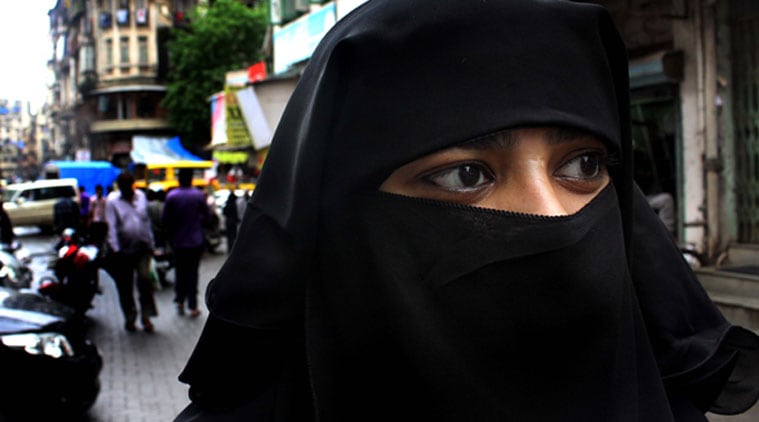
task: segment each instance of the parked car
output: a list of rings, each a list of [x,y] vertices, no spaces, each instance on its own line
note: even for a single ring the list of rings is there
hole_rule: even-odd
[[[102,368],[102,358],[97,347],[88,339],[86,321],[69,307],[34,293],[0,287],[0,370],[4,380],[0,385],[0,420],[75,420],[86,412],[96,400],[100,390],[99,374]]]
[[[54,224],[54,206],[57,200],[63,197],[70,197],[79,204],[78,185],[77,179],[71,178],[63,179],[47,179],[6,185],[3,194],[4,208],[14,226],[37,226],[48,232],[52,231]]]

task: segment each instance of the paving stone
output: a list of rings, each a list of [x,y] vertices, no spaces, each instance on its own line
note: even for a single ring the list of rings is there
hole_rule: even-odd
[[[218,270],[226,257],[223,244],[217,253],[212,254],[206,253],[201,261],[199,295],[200,308],[203,313],[196,319],[178,316],[173,301],[173,289],[166,289],[156,292],[155,296],[160,316],[153,318],[155,333],[146,333],[140,329],[132,334],[125,330],[114,282],[104,271],[100,271],[101,295],[96,296],[93,308],[87,313],[93,322],[90,334],[103,355],[104,367],[101,373],[101,391],[98,399],[88,413],[88,422],[171,421],[189,402],[187,396],[187,386],[179,382],[177,378],[192,351],[201,331],[208,313],[203,302],[203,294],[208,283]],[[173,270],[168,278],[173,281]]]

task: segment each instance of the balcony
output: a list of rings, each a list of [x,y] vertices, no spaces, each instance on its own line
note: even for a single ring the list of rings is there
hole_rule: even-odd
[[[133,131],[158,130],[167,130],[171,128],[167,120],[156,118],[134,118],[136,119],[113,120],[105,120],[93,121],[90,125],[90,132],[93,133],[116,132]]]

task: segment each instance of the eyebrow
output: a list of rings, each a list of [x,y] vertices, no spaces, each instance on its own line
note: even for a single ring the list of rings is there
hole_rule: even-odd
[[[507,149],[514,145],[518,138],[515,134],[516,129],[508,129],[497,132],[463,142],[458,147],[465,149],[479,150],[490,149]],[[549,144],[554,145],[590,137],[595,137],[584,131],[572,128],[560,127],[548,127],[546,130],[546,136]]]

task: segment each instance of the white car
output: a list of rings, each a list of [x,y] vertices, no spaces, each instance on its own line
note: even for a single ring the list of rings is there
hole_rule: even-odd
[[[19,226],[38,226],[44,231],[51,231],[54,224],[54,206],[57,200],[63,197],[71,197],[78,205],[79,201],[78,181],[74,178],[67,178],[63,179],[47,179],[6,185],[3,191],[3,206],[14,227]]]

